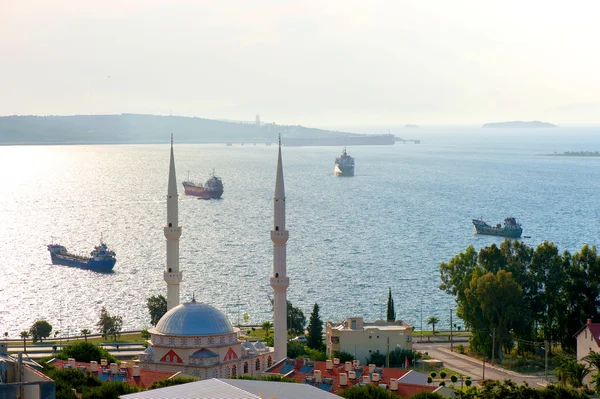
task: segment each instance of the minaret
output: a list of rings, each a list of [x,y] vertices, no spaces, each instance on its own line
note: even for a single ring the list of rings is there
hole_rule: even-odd
[[[273,274],[270,280],[270,284],[274,291],[273,305],[274,319],[274,345],[276,362],[287,357],[287,300],[286,295],[289,284],[289,279],[286,275],[286,243],[289,237],[289,234],[285,226],[285,201],[284,184],[281,151],[281,138],[279,137],[278,155],[276,180],[274,200],[274,227],[271,233],[271,238],[273,242]]]
[[[164,272],[164,279],[167,284],[167,311],[178,305],[180,300],[179,285],[182,280],[182,272],[179,271],[179,239],[181,235],[181,227],[178,226],[178,197],[173,148],[173,137],[171,134],[171,145],[167,202],[167,225],[164,229],[164,234],[166,238],[167,254],[166,270]]]

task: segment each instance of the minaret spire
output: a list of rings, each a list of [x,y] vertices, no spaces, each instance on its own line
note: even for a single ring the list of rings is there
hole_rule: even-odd
[[[166,238],[167,253],[166,260],[166,269],[164,272],[164,279],[167,284],[167,311],[178,305],[180,300],[179,296],[179,285],[182,280],[182,274],[179,270],[179,239],[181,235],[181,227],[178,226],[178,197],[174,157],[173,146],[173,136],[171,133],[171,143],[169,172],[167,202],[167,225],[164,229],[164,234]]]
[[[289,279],[286,275],[286,245],[289,235],[285,225],[285,198],[283,172],[281,152],[281,137],[279,136],[278,156],[276,180],[274,200],[274,227],[271,233],[271,239],[273,243],[273,273],[270,279],[270,284],[274,291],[273,303],[274,321],[274,342],[275,356],[277,361],[287,357],[287,289],[289,286]]]

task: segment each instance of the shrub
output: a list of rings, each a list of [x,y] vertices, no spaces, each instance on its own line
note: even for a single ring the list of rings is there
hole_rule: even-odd
[[[459,378],[455,375],[452,375],[450,378],[452,383],[456,383],[458,379]]]
[[[470,387],[472,384],[472,380],[469,378],[468,377],[465,381],[465,385],[468,387]]]
[[[439,382],[439,386],[445,386],[446,384],[444,380],[443,380]]]
[[[100,364],[101,359],[106,359],[110,363],[118,363],[117,359],[113,356],[105,349],[97,345],[87,342],[78,342],[64,347],[60,353],[55,357],[65,360],[69,358],[73,358],[80,362],[85,362],[96,361]]]
[[[441,379],[445,379],[447,375],[446,371],[443,371],[443,369],[440,373],[440,377]]]
[[[437,373],[433,371],[433,372],[430,373],[431,378],[434,379],[435,379],[435,378],[437,375]]]
[[[461,354],[465,354],[465,349],[463,345],[461,344],[460,343],[457,347],[458,352]]]
[[[427,383],[430,384],[434,381],[433,380],[431,376],[428,376],[427,379]]]
[[[148,389],[154,389],[166,387],[183,384],[196,381],[198,380],[192,378],[174,377],[176,378],[166,379],[154,382]]]

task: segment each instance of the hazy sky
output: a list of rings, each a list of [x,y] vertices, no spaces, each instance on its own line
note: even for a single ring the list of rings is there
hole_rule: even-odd
[[[354,1],[348,0],[290,1],[114,0],[0,0],[0,115],[25,114],[154,113],[252,121],[258,111],[265,122],[319,126],[482,123],[490,121],[539,119],[554,122],[600,122],[600,5],[599,1],[477,0]]]

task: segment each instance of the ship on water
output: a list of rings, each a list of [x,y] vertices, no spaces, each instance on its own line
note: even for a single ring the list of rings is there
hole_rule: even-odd
[[[111,272],[116,262],[116,256],[115,252],[109,249],[105,243],[104,244],[101,239],[100,245],[96,246],[93,251],[90,251],[90,257],[73,254],[68,252],[65,246],[56,244],[51,244],[47,246],[51,256],[52,263],[55,264],[81,268],[99,272]]]
[[[354,176],[354,172],[355,162],[354,158],[347,154],[346,148],[345,147],[341,156],[336,158],[334,166],[334,176]]]
[[[223,191],[223,186],[221,178],[216,176],[213,168],[212,176],[206,181],[204,185],[200,183],[195,183],[188,178],[188,180],[183,182],[184,190],[185,194],[199,197],[205,199],[218,199],[222,197]]]
[[[502,227],[499,223],[495,226],[491,226],[487,224],[487,223],[480,219],[473,219],[472,222],[474,226],[475,230],[477,234],[500,236],[512,238],[519,238],[522,233],[522,228],[520,224],[516,220],[514,217],[509,217],[504,220],[504,224]]]

